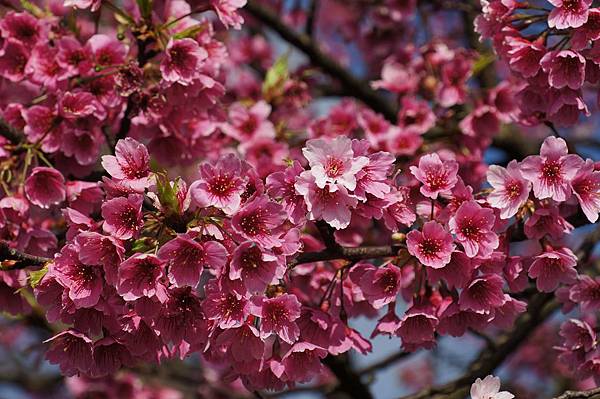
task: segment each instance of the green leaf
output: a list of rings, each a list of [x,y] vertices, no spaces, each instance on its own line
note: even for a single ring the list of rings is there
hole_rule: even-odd
[[[289,57],[289,53],[285,53],[277,59],[267,72],[263,83],[262,90],[263,95],[267,101],[269,101],[277,97],[283,93],[283,88],[285,83],[289,77],[289,66],[288,61]]]
[[[135,253],[144,253],[149,251],[153,249],[156,245],[156,240],[150,237],[145,237],[137,240],[133,242],[131,250]]]
[[[493,63],[495,59],[495,55],[492,53],[489,53],[485,54],[481,54],[480,56],[475,62],[473,66],[472,71],[473,76],[475,76],[482,72],[483,70]]]
[[[34,271],[29,272],[29,283],[32,288],[35,288],[46,274],[48,271],[48,267],[46,264],[42,269]]]
[[[152,12],[153,2],[152,0],[136,0],[141,15],[144,20],[149,20],[151,17]]]
[[[161,205],[166,214],[179,214],[179,201],[177,194],[181,180],[178,178],[173,182],[170,181],[164,173],[157,173],[157,194]]]
[[[197,24],[181,31],[177,33],[172,36],[174,40],[188,38],[194,37],[199,33],[203,31],[206,27],[206,24]]]

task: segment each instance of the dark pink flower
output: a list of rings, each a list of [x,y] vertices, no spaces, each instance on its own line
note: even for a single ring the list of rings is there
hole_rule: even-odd
[[[559,335],[564,338],[563,345],[571,350],[575,350],[582,349],[587,352],[594,348],[596,345],[596,334],[594,330],[587,322],[576,319],[569,319],[561,325]]]
[[[93,365],[92,340],[85,335],[75,330],[69,329],[58,334],[46,341],[51,343],[50,348],[46,353],[46,357],[50,363],[59,365],[63,373],[68,376],[72,376],[81,373],[88,373]]]
[[[551,28],[563,29],[572,28],[578,28],[587,22],[589,13],[589,8],[592,4],[592,0],[548,0],[555,8],[550,13],[548,17],[548,26]]]
[[[241,142],[245,142],[257,138],[275,138],[275,129],[273,123],[268,119],[271,112],[271,106],[266,102],[261,100],[249,107],[240,103],[235,103],[230,106],[229,111],[229,123],[223,123],[220,128],[225,134]]]
[[[280,257],[262,248],[254,242],[247,241],[241,244],[234,250],[230,266],[229,277],[232,280],[241,279],[248,291],[253,292],[262,292],[268,285],[277,283],[278,280],[282,278],[286,270],[285,264]]]
[[[410,189],[407,187],[399,187],[398,189],[393,191],[385,197],[389,200],[390,204],[383,209],[383,219],[386,227],[392,231],[398,231],[402,229],[402,226],[410,227],[416,221],[416,214],[413,208],[411,199],[410,198]]]
[[[580,53],[570,50],[564,50],[560,51],[553,51],[549,52],[541,59],[540,64],[544,72],[548,73],[548,82],[553,88],[561,89],[567,86],[573,90],[577,90],[583,85],[585,78],[586,59]]]
[[[461,310],[471,310],[480,313],[490,313],[496,308],[501,307],[506,301],[503,290],[503,281],[500,276],[493,274],[487,274],[474,279],[464,287],[460,295],[459,302]]]
[[[470,113],[460,122],[459,126],[463,134],[481,139],[487,138],[491,138],[499,132],[500,128],[500,118],[498,112],[493,106],[485,105],[480,105]]]
[[[472,279],[473,271],[475,268],[474,261],[461,251],[452,251],[450,262],[440,269],[432,268],[427,269],[427,275],[432,283],[444,279],[449,287],[462,288]]]
[[[30,55],[26,47],[19,42],[13,39],[9,39],[4,43],[4,47],[0,54],[0,76],[13,82],[19,82],[25,77],[25,68]]]
[[[165,50],[165,56],[160,65],[160,69],[164,80],[171,82],[176,82],[183,85],[188,85],[198,76],[199,70],[204,60],[208,57],[208,53],[204,48],[199,46],[198,42],[190,38],[186,38],[176,40],[170,39]]]
[[[6,39],[10,39],[20,43],[29,48],[33,48],[37,43],[47,39],[44,34],[43,23],[28,12],[22,12],[18,13],[11,11],[4,15],[0,23],[0,32],[2,37]]]
[[[89,373],[94,377],[99,377],[107,375],[113,375],[123,367],[133,365],[132,356],[127,347],[113,337],[111,336],[105,336],[94,343],[93,354],[94,360],[94,364]]]
[[[303,197],[297,193],[294,186],[297,178],[304,170],[298,161],[294,161],[290,166],[283,171],[270,174],[266,179],[266,188],[269,195],[275,199],[281,199],[281,203],[288,214],[292,222],[297,224],[302,223],[306,220],[307,208]]]
[[[206,298],[203,302],[202,306],[205,316],[210,320],[215,320],[218,326],[223,329],[228,329],[241,326],[246,318],[250,313],[250,304],[246,297],[234,291],[223,289],[217,282],[207,285],[206,290]]]
[[[588,159],[583,166],[579,170],[571,182],[571,185],[573,192],[578,200],[583,211],[586,216],[591,223],[595,223],[598,219],[598,214],[600,211],[600,171],[595,170],[594,163],[592,160]]]
[[[334,139],[315,139],[307,141],[302,151],[304,156],[308,161],[317,186],[322,190],[328,184],[338,184],[351,191],[356,188],[357,174],[361,169],[369,163],[369,159],[364,156],[355,156],[353,149],[352,140],[346,137],[339,136]]]
[[[236,11],[242,8],[246,5],[247,0],[209,0],[212,6],[216,12],[219,19],[226,27],[232,27],[235,29],[241,29],[241,26],[244,21],[243,17]]]
[[[280,247],[282,243],[282,236],[284,232],[282,226],[287,219],[287,214],[281,205],[271,201],[265,195],[257,197],[253,200],[245,204],[232,218],[231,224],[235,231],[245,238],[249,240],[253,241],[266,248]]]
[[[223,210],[226,214],[230,215],[234,213],[238,210],[241,203],[241,197],[245,190],[245,182],[242,176],[240,159],[235,154],[229,154],[219,159],[215,164],[204,163],[200,167],[200,178],[191,185],[189,190],[193,201],[200,207],[206,207],[213,206]]]
[[[91,52],[96,63],[101,66],[118,66],[124,63],[128,52],[128,49],[125,44],[118,40],[117,40],[116,36],[109,36],[105,34],[96,34],[88,39],[86,46],[86,50]]]
[[[64,201],[66,197],[65,180],[61,173],[57,169],[46,167],[36,167],[31,172],[25,183],[25,193],[28,199],[34,204],[44,208],[59,204]]]
[[[222,331],[217,337],[216,344],[227,348],[227,353],[233,362],[236,368],[241,364],[250,364],[252,368],[258,367],[256,363],[263,359],[265,355],[265,343],[260,339],[259,332],[254,326],[248,323],[244,323],[240,327],[232,328],[228,328]]]
[[[594,312],[600,309],[600,277],[593,278],[586,275],[581,275],[578,282],[571,287],[569,291],[569,299],[575,303],[579,304],[585,312]]]
[[[578,29],[574,29],[570,44],[572,49],[579,51],[587,47],[590,41],[593,42],[600,39],[600,9],[594,8],[589,10],[588,21]]]
[[[87,73],[92,68],[91,55],[89,49],[83,47],[78,40],[70,36],[64,36],[57,41],[58,54],[56,61],[60,67],[64,69],[64,73],[65,77],[70,77]]]
[[[275,334],[285,342],[292,344],[297,340],[300,334],[299,328],[295,321],[301,316],[301,305],[295,295],[289,294],[284,294],[273,298],[257,297],[253,304],[251,312],[256,316],[261,317],[260,332],[263,339],[273,334]]]
[[[25,73],[30,76],[31,81],[52,90],[56,89],[57,81],[64,79],[62,69],[58,64],[56,59],[57,55],[57,51],[46,44],[35,46],[32,52],[25,68]]]
[[[529,156],[521,163],[521,171],[522,175],[533,183],[533,187],[534,195],[539,199],[551,198],[560,202],[567,200],[571,194],[571,190],[570,181],[574,178],[578,171],[583,165],[583,160],[577,155],[572,154],[568,156],[568,150],[566,142],[561,138],[551,137],[547,137],[541,147],[540,156]]]
[[[361,200],[365,201],[368,193],[373,196],[381,199],[391,192],[391,187],[387,177],[391,170],[395,161],[395,157],[391,154],[386,152],[379,152],[368,156],[369,162],[356,174],[357,184],[353,194]]]
[[[87,265],[82,263],[79,259],[78,254],[80,250],[76,245],[71,244],[67,244],[56,257],[54,270],[56,271],[57,279],[68,291],[68,297],[77,308],[87,308],[94,307],[98,302],[102,293],[104,283],[102,267],[98,265]]]
[[[157,256],[168,263],[169,267],[169,279],[175,286],[180,287],[186,285],[194,287],[198,284],[200,277],[205,266],[209,267],[217,271],[221,270],[225,265],[227,261],[227,250],[219,243],[215,241],[196,242],[191,235],[183,234],[176,237],[163,245],[158,251]]]
[[[167,298],[166,288],[162,281],[164,276],[165,262],[153,255],[136,253],[132,256],[120,264],[118,271],[118,292],[126,301],[132,301],[144,297],[154,297],[158,298],[160,302],[165,302]]]
[[[527,308],[527,304],[525,302],[517,300],[511,297],[507,294],[504,295],[505,301],[502,306],[495,308],[494,313],[494,318],[492,322],[494,326],[506,329],[513,327],[516,319],[520,314],[525,312]]]
[[[319,188],[316,183],[314,175],[309,171],[305,171],[300,175],[295,184],[296,191],[304,197],[309,215],[309,220],[317,220],[321,218],[334,228],[339,229],[344,229],[350,224],[351,214],[350,209],[355,207],[358,203],[357,199],[349,194],[344,186],[327,184],[324,188]]]
[[[402,282],[403,278],[401,269],[391,263],[381,267],[377,267],[368,263],[360,263],[352,267],[350,273],[350,277],[355,284],[359,285],[365,298],[375,309],[379,309],[395,300],[402,287]]]
[[[563,237],[567,233],[573,230],[573,226],[569,223],[561,216],[557,207],[553,206],[544,206],[542,207],[538,207],[534,212],[527,220],[524,225],[524,230],[526,237],[534,239],[539,239],[547,235],[557,240]]]
[[[489,204],[493,207],[501,210],[500,215],[501,219],[508,219],[515,215],[528,199],[531,188],[531,183],[523,178],[518,163],[513,160],[508,164],[506,168],[496,165],[492,165],[488,168],[487,179],[494,190],[488,195],[487,200]]]
[[[102,120],[106,115],[106,111],[102,105],[97,101],[94,95],[88,92],[78,92],[74,93],[70,92],[65,92],[59,102],[58,107],[59,114],[66,119],[71,120],[75,120],[93,115]]]
[[[299,383],[305,382],[309,382],[315,377],[320,376],[323,371],[323,365],[321,361],[327,354],[326,350],[308,342],[296,342],[283,356],[281,362],[281,366],[274,371],[275,375],[281,378],[284,373],[287,380]]]
[[[435,330],[438,323],[438,318],[426,309],[423,309],[418,306],[415,306],[408,310],[402,319],[396,334],[401,337],[403,346],[407,351],[412,351],[421,346],[431,346],[435,341]]]
[[[407,240],[406,240],[408,251],[420,261],[423,265],[438,269],[442,268],[450,262],[452,253],[455,248],[452,236],[438,223],[434,221],[429,221],[423,225],[422,231],[414,230],[410,231],[407,235]]]
[[[129,239],[137,236],[144,224],[142,216],[142,212],[143,196],[138,194],[131,194],[127,197],[120,197],[109,200],[102,205],[102,217],[104,218],[103,229],[106,232],[119,239]]]
[[[526,78],[535,76],[541,68],[540,63],[542,57],[546,54],[546,50],[542,41],[537,41],[531,42],[519,36],[508,36],[505,40],[508,47],[509,64],[512,69]]]
[[[531,265],[528,273],[530,277],[536,279],[536,285],[539,290],[545,292],[552,292],[558,287],[559,283],[563,283],[567,284],[572,283],[577,279],[577,272],[575,268],[577,265],[577,256],[569,249],[564,247],[558,249],[547,251],[540,255],[535,257],[535,259]]]
[[[458,163],[455,161],[442,161],[436,153],[421,156],[418,166],[411,166],[410,171],[422,184],[420,191],[423,195],[429,198],[436,199],[440,193],[445,194],[449,193],[457,182]]]
[[[498,247],[499,243],[498,236],[492,231],[495,221],[494,211],[492,209],[482,208],[476,201],[466,201],[458,209],[456,213],[449,221],[449,226],[452,233],[456,235],[456,240],[461,243],[467,255],[472,258],[478,255],[482,257],[486,257],[490,254]]]
[[[75,242],[79,247],[78,257],[81,262],[87,265],[102,265],[104,269],[106,281],[110,284],[117,286],[118,280],[117,268],[123,259],[125,250],[122,243],[117,239],[111,236],[106,236],[95,232],[85,231],[77,235]]]
[[[144,145],[129,137],[118,141],[115,148],[115,156],[109,155],[102,156],[102,165],[109,174],[114,178],[121,180],[122,183],[131,187],[137,191],[142,190],[150,185],[150,163],[148,151]]]

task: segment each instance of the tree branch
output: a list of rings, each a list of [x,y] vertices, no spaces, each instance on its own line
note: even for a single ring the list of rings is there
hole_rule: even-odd
[[[350,398],[373,399],[373,397],[368,387],[364,384],[362,382],[359,375],[354,372],[347,361],[345,361],[344,356],[333,356],[329,355],[322,361],[333,373],[337,377],[339,384],[336,388],[336,391],[345,393]]]
[[[24,137],[24,133],[15,128],[8,123],[5,119],[0,117],[0,135],[8,140],[13,144],[19,144],[25,136]]]
[[[364,368],[358,371],[359,376],[365,375],[372,374],[393,365],[398,362],[413,354],[413,352],[409,352],[401,351],[402,352],[397,352],[387,357]]]
[[[567,391],[553,399],[600,399],[600,388],[596,388],[591,390],[583,391]]]
[[[255,18],[266,25],[281,36],[285,40],[307,55],[312,63],[320,68],[330,76],[340,81],[347,90],[348,94],[360,100],[375,111],[380,113],[386,117],[390,121],[395,122],[397,116],[397,112],[386,99],[378,94],[366,83],[353,76],[349,71],[327,55],[313,42],[309,36],[305,34],[297,33],[280,20],[278,16],[266,8],[260,5],[254,0],[249,0],[244,9]]]
[[[354,247],[343,247],[339,246],[339,247],[316,252],[310,252],[302,253],[288,263],[288,267],[292,268],[300,264],[331,260],[342,259],[352,261],[357,261],[362,260],[397,256],[398,252],[402,247],[400,246],[376,246]]]
[[[33,266],[42,267],[47,263],[52,261],[52,259],[43,257],[26,254],[12,248],[4,241],[0,241],[0,271],[4,271],[20,269]]]

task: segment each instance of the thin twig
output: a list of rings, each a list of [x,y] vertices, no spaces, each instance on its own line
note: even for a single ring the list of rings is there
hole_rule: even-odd
[[[594,388],[594,389],[583,391],[567,391],[553,399],[600,399],[600,388]]]

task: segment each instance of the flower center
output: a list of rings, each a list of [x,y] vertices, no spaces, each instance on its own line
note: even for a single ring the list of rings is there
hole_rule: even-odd
[[[329,156],[325,169],[326,173],[328,177],[333,178],[340,176],[344,171],[344,164],[342,160],[336,158],[330,157]]]

